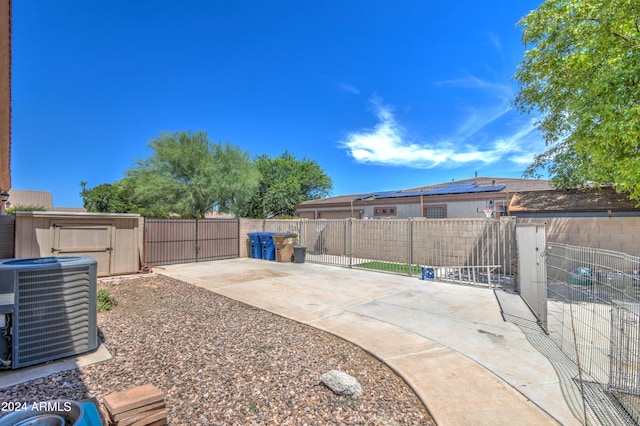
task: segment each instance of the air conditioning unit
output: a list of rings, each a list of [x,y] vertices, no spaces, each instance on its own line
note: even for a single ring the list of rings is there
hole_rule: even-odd
[[[97,349],[98,345],[97,330],[97,261],[90,256],[66,256],[62,257],[11,259],[0,260],[0,368],[19,368],[79,354]]]

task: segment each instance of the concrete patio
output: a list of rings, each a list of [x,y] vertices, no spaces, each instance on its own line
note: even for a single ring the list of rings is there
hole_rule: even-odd
[[[222,295],[326,331],[359,345],[394,369],[416,392],[439,425],[487,424],[502,425],[580,424],[565,402],[556,373],[549,361],[530,344],[521,330],[515,324],[504,321],[502,313],[507,309],[509,316],[532,322],[533,317],[518,295],[501,291],[499,301],[492,289],[421,280],[411,277],[307,263],[279,263],[247,258],[156,267],[155,272],[197,285]]]

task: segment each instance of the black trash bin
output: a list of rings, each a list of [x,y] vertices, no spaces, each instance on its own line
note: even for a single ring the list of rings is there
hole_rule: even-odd
[[[294,259],[293,262],[296,263],[303,263],[305,262],[306,252],[306,247],[304,246],[294,246],[293,249],[293,255]]]

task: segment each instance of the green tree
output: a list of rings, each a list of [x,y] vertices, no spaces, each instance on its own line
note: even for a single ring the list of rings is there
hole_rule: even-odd
[[[256,163],[261,176],[259,185],[253,196],[244,206],[241,212],[244,217],[263,218],[270,216],[292,216],[295,212],[295,205],[303,201],[320,198],[330,194],[332,187],[332,181],[315,161],[305,158],[299,160],[286,151],[278,157],[269,157],[265,155],[261,155],[256,158]]]
[[[215,165],[214,182],[216,190],[215,195],[218,210],[224,212],[239,213],[243,206],[248,203],[258,187],[260,174],[256,165],[251,159],[249,153],[244,151],[237,147],[229,144],[218,144],[213,146],[214,163]]]
[[[534,112],[541,115],[538,126],[545,138],[547,150],[537,156],[525,172],[526,176],[535,176],[545,169],[558,187],[574,187],[589,181],[603,185],[614,184],[619,192],[628,192],[631,199],[640,200],[640,3],[636,0],[547,0],[520,21],[527,50],[515,76],[520,88],[514,106],[526,113]]]
[[[234,146],[227,144],[212,144],[205,132],[180,131],[172,133],[163,133],[158,137],[150,141],[149,146],[153,151],[152,155],[146,159],[137,161],[136,165],[128,170],[125,175],[134,181],[134,197],[137,203],[151,211],[169,212],[176,213],[184,217],[201,217],[216,208],[232,212],[237,205],[241,205],[257,186],[259,174],[252,164],[249,154]]]
[[[99,185],[93,188],[87,189],[87,182],[81,182],[82,191],[80,193],[83,200],[84,207],[87,211],[92,212],[123,213],[137,213],[146,216],[166,216],[170,213],[167,211],[151,211],[143,207],[137,203],[134,196],[135,190],[135,180],[126,177],[112,184],[107,183]]]
[[[118,185],[117,183],[113,184],[105,183],[90,189],[86,189],[86,182],[80,195],[83,199],[84,208],[90,212],[128,213],[127,202],[120,197]]]

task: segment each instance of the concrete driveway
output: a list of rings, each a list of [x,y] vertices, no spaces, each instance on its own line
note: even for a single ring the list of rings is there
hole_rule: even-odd
[[[155,267],[155,272],[197,285],[222,295],[326,331],[352,342],[373,354],[397,372],[416,392],[439,425],[507,425],[580,424],[568,408],[561,391],[559,380],[550,362],[531,345],[517,326],[503,320],[500,305],[493,290],[431,281],[422,281],[417,278],[307,263],[302,264],[269,262],[257,259],[241,258],[229,260]],[[503,293],[499,296],[503,307],[507,304],[511,317],[515,314],[525,319],[533,317],[518,295]]]

